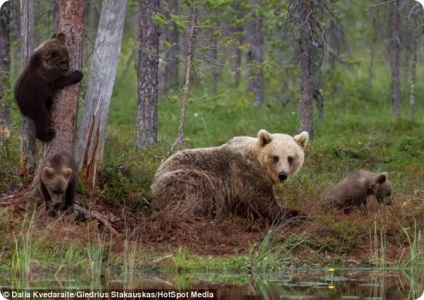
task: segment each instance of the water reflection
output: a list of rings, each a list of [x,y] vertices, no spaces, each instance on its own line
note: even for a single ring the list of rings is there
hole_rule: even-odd
[[[115,299],[124,292],[159,291],[173,291],[175,294],[156,294],[156,299],[171,299],[179,293],[183,300],[191,291],[210,292],[202,295],[209,299],[212,295],[215,299],[397,299],[418,299],[424,292],[424,270],[411,270],[379,269],[336,269],[332,272],[327,269],[304,269],[290,270],[253,275],[247,274],[236,274],[228,272],[190,272],[177,274],[165,272],[134,272],[129,283],[127,274],[102,274],[93,280],[93,274],[48,274],[34,274],[24,280],[18,279],[11,280],[7,274],[0,274],[0,286],[3,291],[14,292],[15,298],[25,298],[35,291],[53,291],[57,292],[72,291],[79,291],[104,292],[95,294],[91,293],[84,298],[78,296],[78,299],[101,298]],[[50,295],[52,299],[60,298]],[[17,292],[30,292],[26,293],[17,294]]]

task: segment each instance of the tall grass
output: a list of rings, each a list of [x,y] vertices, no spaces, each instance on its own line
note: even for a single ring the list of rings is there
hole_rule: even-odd
[[[265,272],[271,270],[278,271],[288,266],[294,264],[297,260],[295,254],[300,249],[309,249],[310,240],[306,231],[299,234],[291,234],[287,231],[284,235],[280,232],[270,230],[259,245],[258,247],[252,247],[249,257],[250,267],[253,272]]]
[[[384,268],[386,264],[386,251],[387,243],[386,239],[385,226],[383,221],[379,227],[377,220],[374,220],[374,227],[372,232],[370,232],[370,262],[374,265]]]
[[[25,217],[20,231],[17,237],[15,238],[14,249],[11,260],[11,274],[13,277],[18,279],[17,282],[20,288],[26,287],[31,275],[31,263],[33,259],[33,242],[32,231],[34,224],[35,218],[35,214],[33,211],[30,217]]]
[[[414,224],[412,228],[402,228],[407,240],[409,247],[409,253],[404,259],[402,256],[398,264],[403,267],[408,267],[414,270],[416,270],[424,268],[424,240],[422,236],[422,231],[421,226],[417,225],[417,221],[418,220],[414,219]]]

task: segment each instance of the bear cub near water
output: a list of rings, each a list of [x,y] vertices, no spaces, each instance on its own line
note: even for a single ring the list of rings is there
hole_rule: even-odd
[[[308,132],[303,132],[293,137],[286,134],[272,134],[264,130],[259,130],[257,137],[236,137],[221,146],[214,147],[182,150],[176,153],[161,164],[156,174],[152,187],[153,194],[157,197],[155,207],[172,209],[180,215],[184,214],[195,217],[208,217],[217,218],[229,215],[235,215],[247,218],[255,218],[266,219],[270,221],[278,220],[285,215],[289,217],[296,216],[297,212],[287,212],[278,205],[274,192],[274,186],[285,181],[299,171],[304,161],[304,150],[308,141]]]
[[[379,203],[382,204],[391,205],[391,200],[392,186],[388,178],[388,172],[374,173],[363,170],[356,170],[352,172],[344,179],[326,191],[322,198],[326,201],[329,201],[336,209],[343,209],[345,213],[350,213],[355,206],[360,207],[362,203],[365,209],[366,208],[367,200],[370,195],[374,195]]]
[[[22,115],[32,120],[35,126],[37,138],[45,143],[55,137],[55,130],[50,127],[50,122],[49,111],[52,105],[52,99],[54,92],[69,85],[75,84],[81,81],[83,76],[82,72],[77,70],[71,71],[69,65],[69,51],[64,33],[58,33],[35,49],[31,55],[26,66],[17,81],[14,90],[14,94],[15,100]]]
[[[47,157],[42,163],[40,167],[39,175],[40,189],[43,195],[45,201],[46,209],[48,212],[49,216],[56,217],[60,210],[65,211],[72,208],[75,201],[75,193],[77,181],[77,171],[76,164],[73,157],[69,154],[65,152],[61,152]]]

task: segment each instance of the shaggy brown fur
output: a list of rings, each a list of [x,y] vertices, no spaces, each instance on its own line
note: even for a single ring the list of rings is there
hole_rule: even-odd
[[[156,207],[161,208],[171,206],[180,214],[187,213],[192,216],[209,217],[224,217],[231,214],[249,218],[265,218],[272,221],[284,212],[276,202],[273,185],[284,181],[296,173],[302,166],[304,159],[304,152],[308,139],[308,134],[304,132],[294,137],[283,134],[270,134],[264,130],[259,130],[258,138],[248,137],[237,137],[218,147],[204,148],[180,151],[169,158],[160,166],[151,189],[157,198]]]
[[[391,197],[392,187],[390,182],[388,179],[388,174],[385,172],[377,174],[362,170],[355,170],[348,175],[345,179],[335,185],[325,192],[323,199],[332,203],[332,205],[338,209],[343,209],[345,213],[349,213],[355,206],[360,207],[362,203],[364,207],[366,207],[368,196],[374,195],[379,203],[384,203],[387,205],[391,205]]]
[[[36,131],[36,137],[40,140],[45,142],[51,140],[55,135],[55,131],[50,126],[49,110],[52,105],[52,97],[54,92],[67,86],[80,82],[83,76],[82,72],[78,71],[70,71],[69,64],[69,52],[64,33],[59,33],[39,46],[31,55],[27,64],[15,85],[14,94],[15,99],[22,115],[29,118],[34,122]]]
[[[46,209],[51,217],[56,217],[60,210],[66,211],[64,210],[72,209],[75,198],[75,192],[77,181],[77,170],[75,162],[72,156],[68,153],[62,152],[47,157],[42,163],[40,167],[39,181],[40,183],[40,189],[43,195],[45,201]]]

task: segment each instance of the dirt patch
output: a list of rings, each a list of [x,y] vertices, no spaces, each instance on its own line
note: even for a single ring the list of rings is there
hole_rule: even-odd
[[[320,264],[330,264],[342,258],[347,265],[358,265],[371,264],[382,258],[381,242],[385,245],[384,259],[394,261],[407,258],[409,247],[405,233],[406,229],[412,237],[414,226],[422,230],[424,218],[424,201],[416,194],[399,197],[392,207],[382,208],[373,201],[369,203],[367,212],[355,211],[347,216],[341,211],[326,212],[315,199],[309,198],[306,194],[299,202],[298,209],[307,215],[274,227],[259,220],[249,220],[242,218],[213,219],[201,218],[188,218],[173,212],[148,213],[144,210],[131,206],[107,204],[99,198],[93,197],[87,201],[88,207],[102,216],[119,232],[119,236],[114,235],[100,221],[79,216],[75,221],[66,217],[58,220],[46,216],[42,206],[35,205],[40,201],[39,197],[28,196],[28,191],[22,188],[6,195],[0,195],[0,211],[8,211],[9,223],[6,233],[12,240],[22,232],[22,221],[30,216],[35,210],[33,232],[34,238],[45,239],[49,244],[64,248],[69,244],[84,246],[100,236],[111,250],[118,255],[124,250],[125,242],[136,243],[140,249],[146,249],[152,252],[162,253],[176,250],[181,247],[193,253],[201,255],[226,256],[252,252],[253,245],[259,245],[271,229],[275,234],[274,242],[278,245],[295,236],[303,236],[306,242],[295,251],[298,261],[316,262]],[[84,199],[82,194],[78,199]]]

